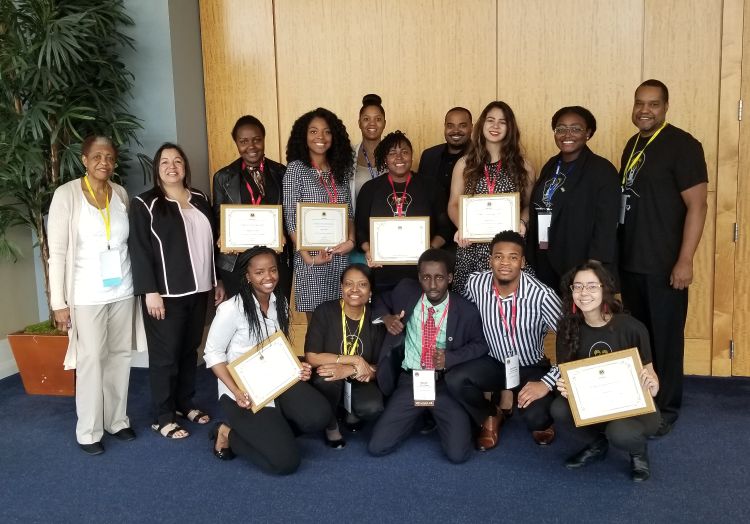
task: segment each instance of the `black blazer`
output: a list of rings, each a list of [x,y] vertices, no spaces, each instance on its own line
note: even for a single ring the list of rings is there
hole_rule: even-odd
[[[453,367],[464,362],[475,359],[487,354],[489,350],[483,334],[481,317],[476,306],[456,293],[449,292],[450,302],[446,323],[446,360],[445,365],[447,373]],[[374,307],[373,316],[377,318],[387,314],[399,314],[403,309],[404,315],[402,322],[406,326],[423,292],[420,284],[412,279],[404,279],[391,291],[381,295]],[[405,330],[397,336],[387,333],[381,349],[377,375],[378,385],[384,394],[389,395],[394,391],[404,358],[405,348]]]
[[[218,229],[220,222],[220,205],[225,204],[241,204],[241,178],[242,157],[238,159],[218,171],[214,174],[212,190],[213,202],[213,216]],[[264,174],[266,183],[275,185],[279,196],[278,201],[269,201],[264,198],[261,204],[270,205],[283,205],[283,189],[282,182],[286,166],[264,157]],[[229,272],[233,271],[238,255],[236,254],[222,253],[217,249],[215,257],[218,267]],[[286,246],[292,245],[288,238]]]
[[[443,143],[431,147],[423,151],[420,159],[418,172],[419,176],[438,184],[442,188],[449,194],[451,182],[451,172],[446,176],[439,171],[442,156],[448,145]]]
[[[129,216],[130,228],[128,244],[131,260],[134,294],[141,295],[157,291],[163,296],[175,297],[188,295],[199,291],[188,244],[186,229],[179,203],[164,197],[161,190],[154,188],[132,199]],[[207,196],[199,190],[190,188],[191,196],[190,204],[205,215],[211,225],[214,244],[217,236],[210,204]],[[216,286],[215,266],[212,262],[211,272]]]
[[[617,169],[608,160],[594,153],[586,146],[575,164],[573,175],[564,186],[565,192],[559,190],[555,197],[549,234],[550,241],[547,253],[551,266],[561,276],[575,266],[589,259],[596,259],[615,271],[620,198],[621,193]],[[550,158],[544,166],[532,193],[527,234],[527,262],[534,268],[538,251],[538,217],[535,202],[541,202],[541,194],[545,182],[553,176],[559,155]]]

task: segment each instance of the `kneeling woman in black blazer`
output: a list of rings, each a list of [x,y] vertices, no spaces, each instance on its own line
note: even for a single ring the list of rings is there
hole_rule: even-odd
[[[342,404],[347,408],[346,425],[350,431],[358,431],[360,419],[373,419],[383,411],[383,398],[375,380],[377,363],[385,332],[383,324],[373,325],[371,308],[368,304],[372,293],[372,279],[370,269],[362,264],[352,264],[345,269],[341,277],[341,299],[326,302],[317,307],[308,326],[305,344],[305,358],[317,371],[311,383],[325,395],[331,406],[333,413],[326,430],[326,437],[329,447],[342,448],[345,444],[339,429],[336,414],[345,397],[345,389],[349,390],[350,405]]]
[[[214,455],[223,460],[231,459],[236,454],[247,458],[263,470],[275,474],[289,474],[295,472],[300,463],[300,456],[295,441],[295,434],[323,431],[331,417],[330,407],[324,396],[307,383],[311,375],[311,366],[303,362],[298,382],[257,413],[252,413],[250,399],[237,385],[228,371],[227,365],[277,331],[289,335],[289,303],[277,287],[279,279],[277,254],[267,247],[254,247],[240,255],[236,263],[247,270],[241,282],[239,294],[219,306],[209,331],[204,357],[206,364],[218,378],[220,403],[229,423],[218,423],[211,434],[215,440]]]

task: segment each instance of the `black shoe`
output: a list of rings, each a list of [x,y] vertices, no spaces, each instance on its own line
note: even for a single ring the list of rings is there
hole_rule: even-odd
[[[104,453],[104,448],[101,442],[96,442],[89,444],[79,444],[79,446],[83,451],[89,455],[98,455]]]
[[[576,454],[567,459],[564,466],[569,469],[576,469],[597,461],[604,459],[608,450],[608,440],[605,438],[600,438],[584,448]]]
[[[423,425],[420,430],[420,434],[425,435],[430,434],[436,430],[436,422],[434,418],[431,414],[426,414],[428,415],[423,416]]]
[[[124,441],[131,441],[135,440],[136,436],[135,432],[130,427],[126,427],[114,433],[108,433],[112,436],[119,440]]]
[[[344,427],[346,431],[353,433],[359,432],[363,429],[364,425],[364,422],[360,420],[355,421],[357,422],[344,422]]]
[[[642,453],[636,454],[631,453],[630,457],[631,459],[631,470],[632,480],[636,482],[641,482],[650,478],[650,466],[646,448]]]
[[[673,423],[662,420],[655,434],[649,438],[657,438],[662,437],[670,433],[673,427]]]
[[[212,444],[212,449],[214,456],[221,460],[231,460],[235,458],[235,454],[230,447],[222,448],[219,450],[216,449],[215,445]],[[222,422],[217,422],[212,430],[209,434],[209,438],[211,442],[218,440],[218,435],[220,427],[225,424]]]
[[[325,441],[327,446],[333,449],[343,449],[346,445],[346,441],[342,438],[334,440],[331,440],[326,437]]]

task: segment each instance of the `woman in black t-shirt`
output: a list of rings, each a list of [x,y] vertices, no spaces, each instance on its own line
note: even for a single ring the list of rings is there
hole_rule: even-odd
[[[333,415],[326,429],[326,441],[331,448],[342,448],[346,445],[339,429],[336,413],[342,403],[346,412],[347,429],[354,431],[361,429],[360,419],[376,418],[383,410],[383,398],[375,379],[380,348],[384,337],[384,328],[382,324],[373,325],[371,309],[368,305],[371,297],[371,273],[368,267],[361,264],[352,264],[343,271],[341,278],[341,300],[326,301],[315,309],[309,324],[305,342],[305,359],[316,371],[310,383],[323,393],[331,404]]]
[[[647,329],[641,322],[624,313],[621,302],[615,298],[614,279],[598,261],[589,261],[576,267],[563,277],[563,310],[565,314],[558,323],[557,336],[557,364],[613,352],[634,347],[638,348],[643,366],[640,377],[642,384],[653,398],[658,393],[659,383],[651,362],[651,351]],[[660,416],[658,410],[654,413],[625,418],[604,423],[575,428],[576,432],[588,438],[591,443],[567,460],[565,464],[568,469],[576,469],[605,457],[609,443],[630,453],[632,479],[640,482],[649,478],[650,470],[647,452],[647,438],[655,434],[659,426]],[[556,384],[560,395],[553,402],[551,410],[556,421],[571,424],[572,418],[566,385],[561,377]]]
[[[377,166],[380,171],[387,169],[387,174],[370,180],[363,185],[357,198],[355,223],[357,243],[364,253],[369,266],[373,268],[374,292],[379,293],[392,289],[404,278],[417,279],[416,264],[379,266],[372,263],[370,251],[370,217],[410,217],[423,216],[430,217],[430,247],[439,248],[443,246],[451,231],[446,209],[445,197],[439,187],[428,179],[415,175],[411,172],[413,152],[411,142],[400,130],[387,135],[375,149],[375,157]]]

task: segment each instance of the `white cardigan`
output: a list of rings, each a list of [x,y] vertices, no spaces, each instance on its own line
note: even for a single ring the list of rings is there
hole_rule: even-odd
[[[71,303],[74,296],[74,270],[78,243],[77,232],[83,195],[80,178],[61,185],[56,189],[50,206],[47,233],[49,249],[49,262],[48,266],[50,293],[50,307],[54,310],[70,308],[71,328],[68,333],[69,343],[64,362],[65,370],[76,368],[77,348],[77,334],[74,310]],[[145,351],[147,347],[142,317],[140,309],[140,301],[135,299],[136,309],[134,313],[134,339],[137,351]],[[125,204],[127,210],[129,206],[128,194],[122,186],[109,182],[111,188]]]

